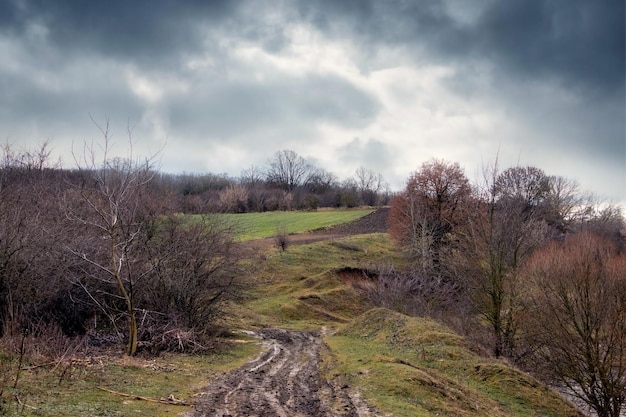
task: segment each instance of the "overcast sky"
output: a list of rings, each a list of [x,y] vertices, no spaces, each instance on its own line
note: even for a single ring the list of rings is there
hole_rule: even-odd
[[[360,165],[382,173],[394,189],[401,189],[410,173],[432,157],[460,163],[471,180],[499,154],[500,166],[535,165],[548,173],[577,180],[584,188],[615,202],[626,202],[625,10],[623,0],[235,0],[172,1],[0,0],[0,140],[26,147],[48,140],[66,167],[74,164],[70,153],[84,142],[102,140],[92,118],[101,124],[109,117],[115,152],[126,153],[128,124],[134,126],[135,152],[148,155],[161,149],[162,172],[213,172],[237,176],[252,165],[263,167],[277,150],[290,149],[342,179],[351,176]]]

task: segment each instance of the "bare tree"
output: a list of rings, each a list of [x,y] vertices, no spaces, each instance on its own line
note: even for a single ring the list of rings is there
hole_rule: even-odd
[[[308,191],[317,194],[321,194],[329,191],[337,185],[337,180],[336,176],[332,173],[328,171],[321,168],[311,168],[311,169],[305,181],[305,185]]]
[[[586,207],[584,214],[580,217],[580,221],[576,226],[577,230],[587,231],[591,231],[604,237],[612,241],[621,252],[626,248],[626,223],[620,206],[612,204],[603,204],[596,201]]]
[[[277,247],[283,252],[287,250],[289,243],[289,235],[286,224],[277,225],[274,239]]]
[[[351,207],[355,207],[359,205],[358,186],[353,178],[349,178],[342,181],[341,185],[337,193],[336,200],[336,206]]]
[[[534,289],[529,297],[531,307],[527,319],[527,334],[539,347],[536,351],[536,359],[555,382],[567,388],[574,395],[586,403],[602,417],[619,417],[622,406],[626,400],[626,254],[619,254],[611,242],[587,231],[567,238],[563,243],[553,242],[544,250],[537,252],[530,261],[525,272]]]
[[[518,270],[524,260],[544,241],[546,232],[545,223],[534,215],[526,197],[526,188],[519,185],[524,183],[524,178],[516,178],[517,173],[524,176],[528,170],[509,169],[500,175],[496,163],[493,168],[484,170],[484,184],[477,188],[473,207],[468,213],[463,241],[464,252],[462,260],[465,264],[461,269],[464,275],[470,277],[470,294],[475,307],[491,326],[493,338],[493,350],[496,357],[503,355],[513,356],[519,323],[524,307],[521,301],[521,294],[523,287],[518,275]],[[514,184],[513,188],[503,188],[503,183]],[[518,188],[523,191],[524,196],[518,195]]]
[[[500,173],[495,180],[494,188],[499,199],[506,199],[513,200],[519,205],[525,207],[527,211],[535,210],[539,205],[543,204],[550,189],[549,179],[541,169],[531,166],[515,166],[507,169]]]
[[[423,266],[432,265],[432,271],[438,275],[441,271],[441,255],[444,248],[455,239],[453,233],[458,225],[464,221],[464,209],[471,193],[469,182],[458,164],[437,160],[433,160],[423,164],[420,169],[411,176],[403,193],[396,198],[392,204],[390,215],[390,230],[392,237],[402,244],[409,247],[418,248],[414,253],[422,257],[418,260]]]
[[[66,196],[67,218],[81,228],[83,232],[78,239],[68,243],[68,250],[83,261],[85,273],[100,282],[113,284],[117,288],[118,294],[125,304],[125,312],[128,320],[127,345],[126,354],[135,355],[138,338],[135,304],[136,297],[135,290],[137,284],[147,273],[144,259],[140,254],[143,249],[139,240],[150,220],[146,213],[147,208],[143,200],[146,195],[146,187],[153,177],[155,156],[146,160],[134,159],[132,148],[132,131],[128,130],[130,148],[127,158],[123,159],[108,157],[111,150],[111,137],[108,120],[104,126],[97,125],[103,136],[102,154],[100,160],[95,145],[85,145],[83,153],[75,156],[77,166],[84,174],[84,181],[74,186]]]
[[[427,274],[433,270],[433,237],[435,233],[434,225],[431,222],[425,206],[421,202],[419,197],[412,193],[404,193],[392,200],[392,206],[390,216],[391,232],[395,239],[403,248],[406,252],[408,257],[418,266],[421,274]]]
[[[242,171],[239,180],[241,186],[245,187],[248,195],[248,204],[247,208],[252,211],[262,212],[266,210],[266,202],[269,197],[269,193],[265,183],[266,176],[262,169],[259,167],[253,165]]]
[[[246,211],[248,200],[248,192],[246,188],[241,185],[231,185],[219,192],[219,200],[221,211],[232,213],[241,213]]]
[[[240,177],[240,181],[241,185],[247,186],[251,186],[259,184],[263,182],[265,178],[262,169],[254,165],[252,165],[247,169],[242,170]]]
[[[550,176],[548,179],[548,187],[542,212],[542,216],[548,224],[556,233],[561,235],[570,232],[578,211],[584,206],[584,197],[581,193],[578,183],[572,180],[558,176]]]
[[[373,171],[362,166],[355,171],[355,176],[362,202],[367,205],[373,206],[377,205],[380,199],[380,194],[386,190],[388,186],[382,174]]]
[[[217,215],[205,215],[191,223],[182,216],[169,215],[159,219],[158,234],[146,238],[146,246],[149,254],[147,258],[151,264],[150,279],[142,282],[141,296],[144,306],[156,312],[156,316],[165,321],[162,327],[157,326],[157,330],[174,325],[182,319],[183,325],[202,334],[212,325],[212,320],[220,311],[220,304],[237,296],[240,291],[240,252],[233,239],[232,226]]]
[[[286,149],[277,152],[269,162],[269,168],[266,174],[267,181],[280,187],[285,189],[286,191],[291,192],[297,187],[303,184],[311,170],[310,166],[303,157],[299,156],[295,151]]]
[[[364,293],[368,299],[376,305],[410,315],[417,316],[428,316],[440,319],[448,315],[449,311],[457,307],[458,288],[451,282],[442,280],[436,277],[413,270],[400,270],[385,265],[373,276],[363,273],[363,279],[354,281],[353,285]]]

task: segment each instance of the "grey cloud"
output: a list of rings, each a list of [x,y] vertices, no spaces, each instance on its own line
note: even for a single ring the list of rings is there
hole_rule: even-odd
[[[600,161],[608,169],[626,168],[626,119],[623,101],[613,100],[589,100],[555,109],[540,102],[531,112],[528,105],[520,116],[525,118],[528,125],[533,126],[536,131],[549,136],[552,140],[551,144],[542,143],[534,138],[528,138],[528,143],[535,143],[538,150],[551,148],[555,154],[567,152],[583,155],[590,161]]]
[[[8,28],[13,25],[19,20],[18,11],[17,0],[9,0],[0,2],[0,27],[4,28]]]
[[[41,131],[65,132],[82,123],[92,133],[88,113],[98,118],[108,115],[117,126],[133,120],[155,120],[186,145],[201,142],[235,142],[238,147],[266,152],[295,145],[284,142],[319,139],[319,124],[330,124],[355,130],[366,128],[380,113],[382,104],[367,92],[338,77],[327,75],[294,77],[262,67],[263,81],[255,81],[254,65],[232,55],[231,46],[251,45],[276,54],[291,45],[290,24],[306,23],[320,30],[315,39],[347,41],[353,63],[364,72],[382,67],[444,65],[456,74],[444,86],[481,110],[498,106],[527,131],[539,133],[524,142],[540,151],[554,153],[562,149],[587,154],[615,167],[625,165],[624,60],[624,1],[614,0],[316,0],[222,0],[177,2],[169,0],[99,2],[76,0],[0,0],[0,47],[5,61],[0,64],[0,122],[5,136],[19,125],[38,125]],[[355,140],[337,153],[344,163],[364,164],[386,173],[398,151],[382,140]],[[189,86],[189,92],[164,84],[162,101],[142,101],[131,92],[125,75],[128,70],[158,86],[159,80]],[[187,61],[205,62],[215,66],[204,70],[186,67]],[[538,92],[542,90],[572,95],[570,101]],[[46,81],[59,82],[60,88],[47,88]],[[554,141],[549,147],[541,143],[541,138]]]
[[[237,136],[258,137],[269,131],[281,136],[295,125],[300,124],[314,130],[316,124],[321,122],[337,124],[348,127],[362,126],[372,120],[378,112],[380,106],[376,99],[342,80],[332,77],[309,76],[301,79],[281,79],[260,84],[242,82],[213,83],[197,87],[193,93],[180,97],[169,105],[170,125],[178,131],[188,131],[205,132],[208,137],[225,138]]]
[[[354,169],[361,165],[378,172],[388,173],[392,170],[395,150],[392,149],[382,141],[377,139],[372,139],[364,140],[357,137],[339,149],[338,154],[340,161],[348,165],[354,165]]]
[[[5,84],[3,101],[11,101],[11,107],[0,111],[0,118],[9,126],[11,120],[29,120],[52,132],[56,123],[87,120],[89,113],[98,116],[109,115],[116,124],[126,120],[138,120],[147,113],[158,114],[168,131],[185,141],[215,139],[226,141],[241,138],[252,141],[259,136],[282,138],[293,134],[293,140],[314,138],[317,123],[328,123],[346,126],[362,126],[375,118],[380,106],[376,99],[347,82],[333,76],[319,76],[272,78],[261,83],[245,80],[251,69],[234,59],[226,48],[232,36],[253,40],[267,50],[277,51],[287,46],[289,41],[280,22],[291,17],[289,10],[279,12],[275,21],[264,24],[263,8],[268,4],[224,1],[181,5],[167,1],[90,3],[77,1],[47,2],[36,0],[26,0],[20,3],[1,3],[14,19],[0,30],[0,36],[14,43],[20,56],[12,57],[26,70],[0,74],[0,83]],[[125,68],[137,68],[140,74],[158,79],[162,76],[183,80],[192,88],[188,93],[168,94],[166,102],[151,105],[143,102],[131,93],[124,77]],[[181,54],[193,55],[198,51],[200,57],[210,56],[217,66],[212,73],[202,73],[182,68]],[[71,80],[78,85],[50,91],[37,83],[37,68],[41,68],[51,80]],[[33,35],[29,31],[35,22],[50,31]],[[100,61],[109,71],[94,70]],[[201,27],[211,20],[216,24]]]
[[[99,114],[108,114],[112,116],[121,116],[124,120],[140,113],[142,105],[121,83],[110,82],[100,88],[89,91],[66,91],[44,90],[27,82],[17,79],[13,85],[3,86],[4,102],[8,104],[2,106],[1,116],[6,122],[23,119],[31,116],[36,117],[40,124],[44,126],[57,120],[69,119],[76,121],[75,117],[88,117],[88,113]],[[11,82],[11,78],[3,76],[7,81]]]
[[[132,1],[114,0],[103,2],[96,2],[76,0],[48,1],[44,0],[4,1],[5,22],[1,31],[14,36],[24,36],[34,24],[41,26],[46,30],[46,40],[50,47],[62,49],[64,53],[101,54],[134,60],[149,59],[160,59],[164,62],[174,54],[195,50],[201,46],[203,40],[200,25],[207,22],[216,22],[229,16],[240,2],[224,0],[186,2],[158,1]]]
[[[443,3],[437,0],[428,0],[416,2],[406,1],[392,1],[388,2],[355,0],[339,1],[323,0],[318,2],[300,2],[298,7],[302,16],[324,31],[336,31],[340,36],[342,30],[347,30],[364,37],[369,41],[396,43],[422,41],[414,37],[419,34],[440,33],[448,31],[452,25],[453,21],[446,13]]]
[[[268,1],[222,0],[174,2],[163,0],[88,2],[77,0],[48,1],[44,0],[1,1],[0,12],[1,31],[20,37],[26,34],[33,23],[41,25],[48,29],[47,40],[51,46],[68,52],[104,54],[134,61],[158,61],[161,65],[175,61],[179,56],[215,46],[219,39],[207,37],[207,31],[219,32],[221,37],[235,37],[255,41],[269,51],[278,51],[290,43],[282,28],[293,19],[302,19],[313,24],[328,36],[355,39],[364,50],[374,55],[377,49],[389,46],[405,48],[419,60],[423,60],[422,51],[426,51],[428,58],[462,65],[472,60],[488,60],[496,65],[496,70],[525,79],[543,77],[558,81],[569,87],[604,93],[624,89],[624,2],[612,0],[575,0],[473,1],[481,11],[471,22],[458,20],[451,12],[446,2],[438,0],[405,1],[351,0],[323,0],[317,1],[295,0],[278,3]]]
[[[376,49],[390,46],[406,48],[413,53],[425,48],[438,53],[443,49],[450,53],[465,53],[465,32],[446,11],[445,4],[440,0],[402,1],[352,0],[344,1],[323,0],[318,2],[311,2],[305,0],[298,2],[298,9],[302,17],[330,36],[349,37],[359,41],[364,51],[369,51],[374,56]],[[394,65],[384,62],[373,65]]]
[[[527,0],[517,1],[493,2],[492,6],[477,23],[475,43],[479,53],[503,66],[503,70],[529,77],[549,77],[563,83],[567,87],[580,87],[602,93],[623,92],[625,44],[624,29],[624,2],[611,0],[588,1],[584,0]]]
[[[329,0],[321,3],[303,2],[300,8],[304,17],[331,36],[349,36],[357,40],[362,50],[382,49],[388,47],[403,48],[415,63],[442,64],[456,69],[455,75],[447,81],[447,87],[477,103],[496,106],[536,132],[534,137],[525,138],[526,143],[538,152],[559,152],[564,150],[587,153],[591,159],[603,160],[615,167],[623,167],[626,162],[626,121],[624,101],[625,89],[625,6],[623,1],[607,0],[590,1],[580,0],[474,1],[481,9],[465,21],[452,15],[443,1],[360,1],[334,2]],[[550,97],[546,91],[571,97]],[[550,136],[551,144],[541,142]]]
[[[0,102],[0,125],[2,129],[1,135],[19,141],[52,139],[57,140],[88,139],[83,136],[86,132],[96,132],[89,118],[91,113],[97,120],[109,116],[117,124],[125,124],[127,120],[139,120],[143,111],[143,105],[129,90],[125,82],[119,75],[104,65],[80,63],[70,67],[61,67],[54,71],[42,72],[31,67],[29,62],[16,62],[16,71],[3,71],[0,67],[0,88],[2,95]],[[42,134],[42,137],[24,137],[32,134]]]
[[[360,40],[364,48],[399,46],[413,52],[418,62],[425,58],[418,52],[427,51],[428,58],[461,65],[476,60],[486,60],[495,65],[495,70],[525,79],[541,77],[563,82],[565,86],[599,91],[604,94],[617,90],[621,92],[624,86],[624,2],[612,0],[557,0],[483,1],[481,13],[470,22],[459,21],[451,15],[444,2],[438,0],[412,1],[392,1],[362,0],[340,1],[325,0],[320,2],[300,1],[299,6],[302,16],[323,31],[336,36],[353,36]]]

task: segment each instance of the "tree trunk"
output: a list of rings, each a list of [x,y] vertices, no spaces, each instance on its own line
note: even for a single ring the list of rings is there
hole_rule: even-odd
[[[134,310],[129,311],[129,329],[127,350],[126,352],[128,356],[134,356],[137,350],[138,334],[137,327],[136,318]]]

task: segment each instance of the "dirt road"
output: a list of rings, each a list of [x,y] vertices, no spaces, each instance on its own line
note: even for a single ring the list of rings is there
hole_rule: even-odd
[[[379,415],[371,410],[349,386],[338,383],[328,383],[320,374],[320,356],[325,348],[319,333],[293,331],[274,329],[264,329],[254,334],[261,339],[265,350],[260,356],[234,372],[225,375],[212,382],[202,395],[195,411],[189,417],[271,417],[374,417]]]

